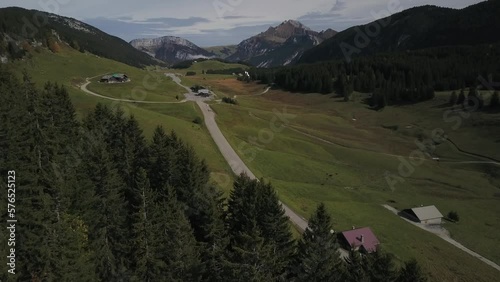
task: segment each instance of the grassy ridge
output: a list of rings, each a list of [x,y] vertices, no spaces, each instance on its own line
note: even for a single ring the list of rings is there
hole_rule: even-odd
[[[126,83],[99,83],[100,76],[92,79],[88,89],[94,92],[115,98],[131,100],[166,102],[174,102],[182,100],[184,98],[183,94],[187,91],[171,81],[171,78],[164,76],[162,73],[150,72],[145,75],[144,71],[131,69],[127,74],[131,79],[131,81]]]

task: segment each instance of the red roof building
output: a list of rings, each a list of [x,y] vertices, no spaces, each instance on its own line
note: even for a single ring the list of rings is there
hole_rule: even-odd
[[[368,253],[372,253],[377,251],[377,247],[380,243],[372,231],[368,226],[364,228],[355,229],[343,232],[342,233],[341,239],[344,245],[359,251]]]

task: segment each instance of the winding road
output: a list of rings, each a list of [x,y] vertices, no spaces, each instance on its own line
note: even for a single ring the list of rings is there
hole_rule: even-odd
[[[187,97],[183,100],[178,102],[163,102],[139,101],[107,97],[91,91],[86,88],[91,83],[90,78],[86,78],[86,83],[80,86],[81,90],[90,95],[114,101],[135,103],[152,104],[168,104],[183,103],[187,101],[195,101],[200,108],[203,114],[206,126],[210,134],[223,156],[230,166],[232,170],[236,175],[245,174],[252,179],[257,179],[231,146],[222,133],[215,120],[215,113],[206,102],[211,99],[197,96],[192,92],[190,88],[182,84],[180,78],[174,74],[170,73],[164,74],[171,78],[176,83],[188,92],[183,96]],[[286,214],[294,225],[296,225],[302,232],[307,228],[308,224],[306,220],[281,202],[280,202]],[[270,89],[267,89],[263,94]]]
[[[126,99],[114,98],[98,94],[88,89],[87,86],[91,83],[90,78],[86,78],[86,82],[80,86],[80,89],[86,93],[97,97],[109,100],[121,102],[137,103],[146,104],[176,104],[183,103],[188,101],[188,99],[184,99],[180,101],[174,102],[170,102],[152,101],[148,101],[134,100]]]

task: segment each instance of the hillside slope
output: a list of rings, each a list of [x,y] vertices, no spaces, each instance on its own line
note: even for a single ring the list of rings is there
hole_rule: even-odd
[[[364,25],[353,27],[339,33],[334,37],[311,49],[306,51],[298,63],[311,63],[341,58],[350,58],[360,55],[368,55],[376,53],[412,50],[434,47],[454,45],[469,45],[486,44],[500,42],[500,33],[492,31],[500,31],[500,19],[498,15],[500,11],[500,1],[487,1],[459,10],[430,6],[425,6],[409,9],[378,21]],[[380,28],[380,32],[376,33],[377,27]]]
[[[203,48],[203,49],[216,55],[218,58],[225,59],[235,53],[237,48],[237,45],[228,45],[226,46],[219,46],[207,47]]]
[[[92,53],[99,56],[121,62],[132,66],[141,67],[149,65],[157,65],[161,63],[146,54],[135,49],[125,41],[117,37],[108,34],[92,26],[71,18],[61,16],[35,10],[29,10],[16,7],[0,8],[0,54],[7,51],[14,52],[13,49],[25,49],[29,46],[48,46],[55,43],[65,42],[70,45],[75,49]]]

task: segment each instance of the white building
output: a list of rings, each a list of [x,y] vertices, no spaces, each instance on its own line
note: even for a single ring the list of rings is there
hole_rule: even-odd
[[[423,224],[430,224],[428,225],[437,224],[441,224],[441,223],[443,216],[440,212],[436,207],[432,205],[433,206],[419,207],[405,210],[404,212],[413,220],[419,222]]]
[[[199,89],[197,93],[200,97],[201,96],[207,97],[211,95],[211,94],[210,90],[206,89]]]

